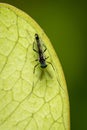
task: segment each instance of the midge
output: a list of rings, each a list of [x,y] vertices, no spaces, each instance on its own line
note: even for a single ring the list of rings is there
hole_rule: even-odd
[[[46,59],[49,57],[45,57],[44,54],[44,53],[47,49],[45,45],[43,43],[44,49],[43,51],[41,44],[40,39],[37,33],[35,35],[36,45],[37,43],[37,49],[38,49],[37,51],[34,47],[35,41],[33,44],[33,49],[37,54],[38,52],[38,59],[35,60],[40,62],[34,66],[34,69],[33,74],[35,72],[35,68],[40,64],[41,69],[42,68],[46,68],[47,66],[47,62],[52,65],[50,62],[47,61],[46,63]],[[53,67],[54,66],[52,66],[52,67]]]

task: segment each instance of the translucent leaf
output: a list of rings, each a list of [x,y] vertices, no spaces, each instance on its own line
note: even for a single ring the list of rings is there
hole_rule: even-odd
[[[53,48],[51,43],[43,31],[35,21],[29,16],[22,11],[10,5],[1,3],[0,6],[0,130],[70,130],[69,113],[69,106],[68,95],[65,81],[61,66],[56,54]],[[48,59],[45,59],[45,64],[47,64],[47,68],[41,68],[41,64],[38,59],[40,58],[39,54],[34,51],[33,49],[33,45],[35,41],[35,34],[37,33],[39,37],[40,43],[43,47],[42,46],[42,51],[44,47],[43,44],[45,45],[47,49],[44,53],[45,54],[41,53]],[[34,71],[35,68],[35,73]]]

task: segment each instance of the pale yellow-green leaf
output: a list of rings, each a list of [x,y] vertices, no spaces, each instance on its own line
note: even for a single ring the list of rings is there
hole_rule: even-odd
[[[0,130],[70,130],[69,111],[69,104],[67,90],[65,81],[61,66],[59,61],[50,41],[49,40],[42,29],[39,26],[33,19],[22,11],[10,5],[1,3],[0,6]],[[35,73],[33,73],[34,67],[37,63],[36,59],[38,58],[38,54],[33,51],[33,43],[35,40],[35,34],[36,32],[39,36],[41,41],[47,48],[46,52],[44,53],[46,57],[50,57],[45,61],[47,61],[53,64],[52,65],[48,63],[47,64],[47,68],[41,69],[40,64],[35,69]]]

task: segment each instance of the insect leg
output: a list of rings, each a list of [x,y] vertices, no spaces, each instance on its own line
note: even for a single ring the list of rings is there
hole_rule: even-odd
[[[38,52],[34,47],[35,42],[33,42],[33,49],[37,54]]]
[[[54,70],[55,70],[52,64],[52,63],[47,61],[47,63],[49,63],[52,67]]]
[[[45,60],[49,58],[49,56],[45,58]]]
[[[45,45],[43,43],[43,45],[45,48],[43,52],[44,53],[47,49]]]
[[[38,59],[34,60],[37,61],[38,61]]]
[[[39,63],[35,65],[34,68],[33,73],[35,73],[35,69],[39,64]]]

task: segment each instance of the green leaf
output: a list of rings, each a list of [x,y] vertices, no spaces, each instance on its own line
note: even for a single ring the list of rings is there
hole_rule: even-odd
[[[22,11],[10,5],[1,3],[0,6],[0,130],[70,130],[69,113],[69,104],[67,90],[65,81],[61,66],[56,54],[53,48],[51,43],[43,31],[35,21],[29,16]],[[36,32],[39,36],[40,40],[47,48],[46,52],[44,53],[45,57],[50,57],[46,59],[47,67],[45,68],[41,68],[39,62],[34,60],[38,59],[38,54],[33,51],[33,44],[35,41],[35,34]],[[35,69],[35,73],[33,73],[34,68],[37,63],[39,63],[39,64]]]

